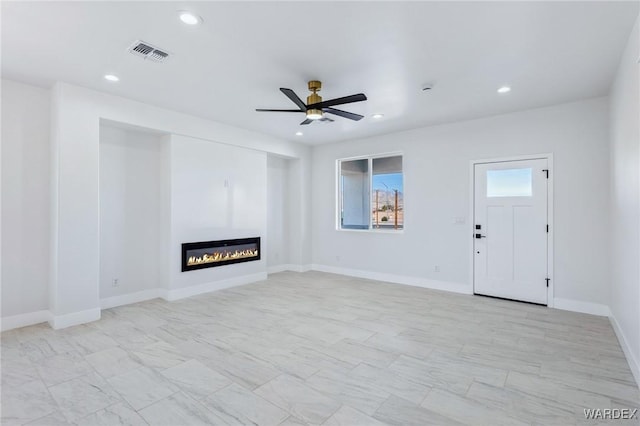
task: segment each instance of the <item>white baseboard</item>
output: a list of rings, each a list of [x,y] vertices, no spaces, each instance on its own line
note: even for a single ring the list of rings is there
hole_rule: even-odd
[[[584,313],[600,316],[609,316],[610,312],[609,307],[606,305],[589,302],[580,301],[569,299],[558,298],[554,298],[554,308],[569,311]]]
[[[91,309],[60,315],[54,315],[50,317],[49,322],[50,326],[54,329],[61,329],[77,325],[91,322],[99,320],[101,317],[101,309],[97,307]]]
[[[119,306],[131,304],[153,299],[161,297],[162,291],[158,288],[154,288],[133,293],[110,297],[101,299],[100,304],[102,309],[107,309]]]
[[[296,265],[288,264],[280,264],[282,265],[271,266],[267,268],[267,272],[268,274],[272,274],[287,271],[294,271],[294,269]]]
[[[309,271],[312,269],[312,265],[307,265],[285,264],[281,264],[283,265],[278,265],[270,267],[267,270],[268,274],[271,274],[286,271],[298,272],[301,273]]]
[[[311,264],[307,264],[303,265],[296,265],[297,268],[296,271],[297,272],[303,273],[306,272],[313,270],[313,265]]]
[[[0,318],[1,325],[0,327],[1,331],[5,331],[28,326],[46,322],[50,322],[51,316],[50,311],[46,310],[37,311],[23,314]]]
[[[266,272],[252,274],[198,285],[177,289],[167,290],[163,288],[161,295],[162,298],[168,301],[173,301],[201,294],[247,284],[259,281],[266,280],[268,276]]]
[[[146,290],[134,293],[101,299],[100,303],[101,307],[62,315],[53,316],[50,311],[46,310],[0,318],[0,330],[4,331],[46,322],[54,329],[62,329],[72,326],[99,320],[101,316],[101,309],[107,309],[161,297],[168,301],[173,301],[196,295],[238,286],[260,281],[267,279],[267,273],[263,272],[179,289],[168,290],[159,288]]]
[[[336,267],[324,265],[314,264],[310,268],[317,271],[344,275],[373,280],[382,281],[419,287],[465,294],[472,294],[472,290],[468,284],[462,283],[433,280],[415,277],[353,269]]]
[[[609,316],[609,319],[620,344],[636,382],[636,383],[640,389],[640,361],[636,357],[628,343],[628,341],[619,324],[612,312]]]

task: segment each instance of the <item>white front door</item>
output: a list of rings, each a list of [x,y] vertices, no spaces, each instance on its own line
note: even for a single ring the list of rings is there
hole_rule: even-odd
[[[474,293],[547,305],[547,255],[548,229],[547,225],[548,167],[546,159],[528,160],[475,164],[474,205]]]

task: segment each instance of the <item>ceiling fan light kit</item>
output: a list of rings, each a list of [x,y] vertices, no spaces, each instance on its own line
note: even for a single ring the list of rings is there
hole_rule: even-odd
[[[322,97],[316,93],[321,90],[322,85],[320,81],[313,80],[308,82],[308,89],[313,92],[307,98],[307,105],[311,105],[316,104],[322,102]],[[322,118],[323,111],[319,109],[307,109],[306,116],[308,119],[315,120]]]
[[[366,96],[362,93],[334,99],[326,101],[323,101],[321,96],[317,92],[321,90],[322,85],[321,81],[313,80],[308,82],[308,88],[312,93],[307,98],[306,104],[290,89],[284,88],[280,88],[281,92],[287,96],[299,109],[284,110],[282,109],[255,109],[259,112],[304,112],[307,118],[300,124],[305,125],[309,124],[314,121],[321,121],[330,122],[335,120],[322,116],[326,113],[336,115],[356,121],[363,119],[362,115],[352,113],[333,108],[332,106],[363,101],[367,100]]]

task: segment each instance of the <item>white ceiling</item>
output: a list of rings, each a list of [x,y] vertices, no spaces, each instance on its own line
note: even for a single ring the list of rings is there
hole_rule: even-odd
[[[59,80],[296,141],[315,144],[340,141],[434,124],[469,119],[607,94],[623,48],[638,13],[638,2],[313,2],[2,2],[2,77],[48,87]],[[366,116],[358,123],[335,116],[335,122],[299,126],[304,114],[258,113],[255,108],[296,108],[278,89],[291,87],[303,100],[307,96],[306,80],[321,79],[324,100],[362,92],[370,98],[366,102],[337,107]],[[174,53],[163,65],[145,61],[126,52],[127,47],[138,38]],[[177,9],[194,11],[205,20],[201,26],[189,27],[177,20]],[[102,79],[105,73],[117,74],[122,81],[113,84]],[[498,95],[495,90],[506,83],[514,88],[508,95]],[[430,92],[420,91],[425,82],[436,84]],[[381,120],[370,118],[373,113],[385,113]],[[293,136],[300,129],[305,136]]]

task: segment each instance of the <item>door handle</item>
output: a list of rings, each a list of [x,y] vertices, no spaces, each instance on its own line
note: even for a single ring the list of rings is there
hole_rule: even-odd
[[[476,233],[475,236],[476,239],[486,238],[486,236],[484,235],[482,235],[478,233]]]

